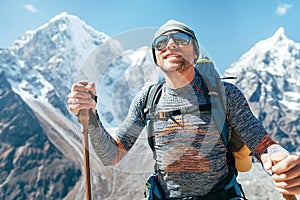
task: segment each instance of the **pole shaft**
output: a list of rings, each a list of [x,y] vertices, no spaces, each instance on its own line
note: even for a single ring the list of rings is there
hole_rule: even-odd
[[[89,152],[89,148],[88,133],[88,129],[89,115],[88,110],[81,110],[79,115],[80,121],[82,125],[82,132],[83,138],[82,142],[84,158],[84,180],[85,186],[86,200],[91,200],[91,188],[90,175],[90,171]]]

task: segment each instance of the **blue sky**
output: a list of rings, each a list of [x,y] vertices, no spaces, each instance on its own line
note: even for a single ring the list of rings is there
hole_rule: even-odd
[[[42,25],[61,12],[67,12],[78,17],[97,30],[105,33],[110,36],[116,35],[122,32],[138,28],[151,27],[158,27],[170,19],[175,19],[185,23],[193,29],[196,33],[200,43],[208,52],[215,61],[220,72],[229,67],[233,62],[237,61],[242,54],[247,51],[256,43],[261,40],[272,36],[279,27],[284,27],[287,36],[295,41],[300,42],[300,0],[294,0],[215,0],[125,0],[26,0],[0,0],[0,47],[5,48],[26,31],[35,29]]]

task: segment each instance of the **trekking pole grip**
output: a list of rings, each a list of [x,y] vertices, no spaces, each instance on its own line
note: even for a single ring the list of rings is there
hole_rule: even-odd
[[[270,157],[271,161],[275,164],[283,160],[287,157],[287,155],[281,152],[277,152],[270,155]],[[297,200],[296,196],[295,195],[281,194],[283,195],[283,199],[286,200]]]
[[[84,109],[86,110],[81,110],[79,114],[80,123],[82,124],[82,128],[83,142],[82,140],[84,159],[84,178],[85,186],[86,200],[91,200],[91,192],[90,173],[90,169],[89,156],[89,152],[88,133],[88,128],[89,118],[89,114],[88,110]]]

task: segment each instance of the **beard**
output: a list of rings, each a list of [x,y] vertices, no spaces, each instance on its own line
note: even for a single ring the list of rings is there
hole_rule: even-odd
[[[176,63],[172,63],[164,64],[161,66],[160,67],[163,72],[170,73],[174,72],[175,73],[183,73],[189,69],[194,66],[193,63],[191,63],[187,61],[184,59],[180,60],[182,61]]]

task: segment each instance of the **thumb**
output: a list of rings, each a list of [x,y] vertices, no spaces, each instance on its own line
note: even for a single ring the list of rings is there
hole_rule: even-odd
[[[261,157],[261,161],[263,165],[263,166],[265,169],[266,170],[270,170],[272,167],[272,162],[270,158],[269,154],[262,154]]]

